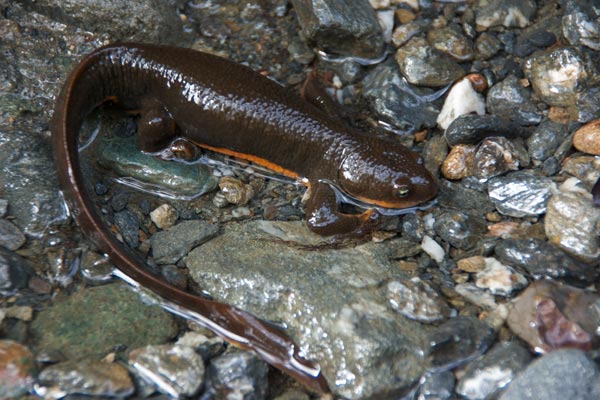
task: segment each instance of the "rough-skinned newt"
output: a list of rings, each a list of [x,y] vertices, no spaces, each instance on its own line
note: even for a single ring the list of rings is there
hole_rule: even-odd
[[[198,314],[221,335],[239,346],[253,349],[270,363],[290,374],[317,391],[327,391],[327,385],[317,366],[299,356],[297,346],[278,329],[234,307],[189,294],[166,283],[145,270],[141,258],[117,240],[102,221],[85,191],[78,160],[78,132],[86,116],[101,103],[111,99],[126,109],[139,110],[138,141],[141,149],[150,152],[160,151],[180,136],[202,147],[248,160],[298,180],[309,188],[310,196],[306,206],[307,222],[310,229],[322,235],[363,235],[376,228],[378,213],[372,209],[357,215],[340,213],[332,183],[347,194],[365,203],[385,208],[407,208],[427,201],[436,195],[437,187],[431,174],[424,168],[422,158],[394,141],[375,137],[355,130],[269,79],[246,67],[216,56],[188,49],[146,44],[123,43],[110,45],[97,49],[82,60],[68,78],[57,100],[51,125],[53,148],[60,181],[71,209],[82,229],[112,260],[127,275],[158,294]]]

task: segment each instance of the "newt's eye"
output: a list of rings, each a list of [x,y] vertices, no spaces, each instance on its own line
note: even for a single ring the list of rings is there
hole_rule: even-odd
[[[408,195],[410,191],[408,185],[400,184],[395,184],[394,186],[395,192],[398,197],[404,197]]]

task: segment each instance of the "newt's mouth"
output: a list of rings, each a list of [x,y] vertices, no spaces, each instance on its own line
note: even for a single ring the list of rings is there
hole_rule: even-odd
[[[436,204],[437,202],[434,198],[438,190],[432,190],[426,195],[422,196],[422,200],[414,199],[406,199],[394,202],[375,200],[349,194],[344,191],[337,185],[329,180],[321,179],[320,182],[326,183],[334,190],[338,202],[342,202],[366,209],[376,209],[380,214],[389,216],[400,215],[414,212],[420,210],[427,209]]]

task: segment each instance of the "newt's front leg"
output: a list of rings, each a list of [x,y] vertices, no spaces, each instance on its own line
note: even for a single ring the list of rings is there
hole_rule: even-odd
[[[313,231],[318,234],[325,236],[336,235],[346,237],[362,237],[371,233],[378,227],[380,221],[379,214],[376,210],[370,209],[360,214],[347,214],[343,213],[338,210],[338,203],[334,191],[327,183],[316,181],[310,181],[310,196],[306,204],[307,226]]]

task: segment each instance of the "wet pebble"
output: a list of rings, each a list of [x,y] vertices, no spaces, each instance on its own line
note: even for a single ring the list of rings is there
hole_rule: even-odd
[[[128,210],[123,210],[115,213],[114,218],[114,222],[122,236],[123,239],[127,245],[134,249],[138,247],[140,243],[139,236],[139,220],[136,214]]]
[[[525,270],[536,279],[547,277],[565,279],[569,281],[577,281],[581,283],[591,283],[597,278],[598,273],[594,267],[577,260],[569,256],[560,249],[545,241],[538,239],[507,239],[499,242],[494,249],[496,257],[503,263],[517,267]]]
[[[121,176],[135,179],[150,186],[151,190],[161,190],[179,196],[193,196],[209,192],[216,187],[216,180],[207,166],[200,164],[189,164],[166,161],[140,151],[134,134],[131,138],[119,138],[115,136],[110,139],[102,139],[96,149],[99,164],[117,173]]]
[[[486,138],[494,136],[502,136],[510,138],[519,137],[528,137],[531,132],[514,123],[491,115],[485,115],[467,114],[456,118],[445,131],[445,136],[450,146],[454,146],[458,144],[476,144]]]
[[[442,246],[436,241],[429,236],[425,235],[422,240],[421,247],[425,253],[426,253],[434,260],[439,264],[442,263],[446,255],[446,253]]]
[[[515,291],[523,288],[527,285],[527,281],[524,276],[511,268],[501,263],[494,258],[488,257],[490,258],[485,258],[485,265],[484,269],[476,273],[476,278],[475,282],[476,286],[488,290],[494,295],[507,296],[511,295]]]
[[[7,214],[8,210],[8,200],[0,198],[0,218],[4,218]]]
[[[521,167],[528,166],[530,161],[529,156],[522,142],[515,140],[511,141],[503,137],[491,137],[482,141],[473,157],[473,175],[480,179],[486,179],[503,174],[509,171],[517,170]]]
[[[588,54],[574,47],[557,47],[541,53],[536,53],[526,61],[524,69],[526,76],[530,81],[534,90],[547,105],[564,107],[575,106],[577,99],[577,92],[590,80],[597,74],[594,64]]]
[[[447,55],[431,47],[424,38],[415,37],[410,40],[396,52],[395,58],[399,66],[402,73],[411,84],[433,87],[439,87],[444,86],[457,80],[464,76],[465,72],[459,64]]]
[[[13,290],[18,289],[26,288],[31,278],[35,275],[35,271],[32,265],[27,260],[13,252],[0,247],[0,293],[11,293]]]
[[[578,150],[588,154],[600,155],[600,119],[598,119],[588,123],[577,129],[573,137],[573,146]]]
[[[465,114],[476,113],[479,115],[485,115],[485,101],[482,95],[475,90],[471,82],[468,78],[464,78],[452,86],[447,96],[442,109],[437,119],[438,125],[444,130],[458,117]]]
[[[226,349],[224,340],[219,336],[213,336],[209,337],[197,332],[189,331],[177,340],[177,345],[193,347],[202,357],[205,362],[207,362],[211,359],[223,353]]]
[[[485,310],[495,310],[498,306],[493,295],[489,291],[479,288],[474,284],[468,282],[464,283],[460,283],[455,286],[454,290],[462,296],[468,301],[473,304]]]
[[[530,24],[530,20],[534,15],[536,11],[536,2],[533,0],[494,0],[482,3],[476,10],[476,24],[483,28],[487,28],[499,26],[503,26],[507,28],[513,28],[518,27],[523,28]]]
[[[165,203],[150,212],[150,217],[153,223],[159,228],[164,230],[169,228],[173,226],[177,220],[178,216],[177,210],[169,204]]]
[[[521,372],[502,395],[499,400],[550,400],[554,399],[569,400],[590,400],[600,398],[600,372],[594,361],[582,351],[573,349],[565,349],[552,352],[532,362],[525,370]]]
[[[592,6],[593,2],[563,1],[561,5],[566,8],[562,20],[562,30],[563,34],[570,44],[574,46],[586,46],[593,50],[600,51],[600,16],[597,7],[595,10]]]
[[[552,156],[562,142],[568,137],[569,133],[568,125],[558,123],[551,121],[543,121],[534,131],[530,137],[526,140],[529,154],[533,160],[545,160]]]
[[[463,376],[459,380],[456,388],[456,392],[468,400],[483,400],[491,398],[510,383],[517,375],[522,370],[528,365],[532,357],[528,350],[516,341],[498,343],[480,358],[474,361],[467,366]]]
[[[268,367],[266,363],[258,358],[251,352],[233,350],[213,359],[207,367],[205,392],[203,394],[202,398],[207,400],[212,398],[229,399],[260,400],[266,398],[268,391]]]
[[[415,399],[422,400],[445,400],[450,399],[454,391],[455,381],[454,374],[449,371],[443,371],[443,372],[427,374],[421,379],[419,388],[418,388]]]
[[[486,231],[485,219],[463,211],[449,211],[437,216],[433,227],[436,233],[445,241],[456,248],[465,250],[473,248],[479,241]]]
[[[218,233],[218,226],[202,220],[191,220],[181,222],[166,230],[155,233],[150,239],[152,247],[153,255],[155,261],[160,264],[174,264],[191,250],[197,246],[209,240]]]
[[[183,396],[192,396],[198,392],[204,382],[205,367],[202,357],[194,351],[192,347],[188,346],[167,344],[169,345],[156,345],[135,349],[129,354],[129,364],[143,380],[155,386],[157,390],[174,398],[179,398]]]
[[[441,168],[441,172],[444,177],[451,180],[459,180],[472,175],[473,171],[473,162],[475,153],[478,147],[474,145],[466,145],[460,144],[453,147],[446,158],[443,162]]]
[[[522,85],[520,81],[514,75],[510,75],[509,77],[491,87],[487,95],[487,106],[488,112],[502,118],[507,119],[524,126],[539,124],[542,119],[542,115],[538,110],[531,100],[529,90]]]
[[[116,397],[120,398],[129,396],[134,392],[135,388],[126,368],[119,364],[114,362],[106,362],[88,359],[79,361],[68,361],[55,364],[45,368],[39,375],[39,383],[50,388],[54,387],[54,390],[59,390],[67,395],[77,394],[91,396],[99,396]]]
[[[223,177],[219,182],[219,187],[224,197],[227,201],[229,203],[242,206],[247,204],[255,195],[255,190],[253,186],[249,184],[245,184],[238,179],[231,177]]]
[[[383,55],[384,43],[382,31],[375,14],[369,3],[365,1],[353,0],[349,2],[341,2],[337,0],[325,0],[316,4],[313,0],[293,0],[292,3],[304,36],[310,46],[316,47],[334,56],[350,56],[368,59],[377,59]]]
[[[363,94],[376,114],[394,129],[405,131],[412,131],[428,127],[434,127],[439,113],[439,107],[427,98],[433,93],[431,89],[415,87],[409,84],[402,78],[397,64],[390,60],[375,67],[363,80]]]
[[[502,43],[495,36],[487,32],[483,32],[477,36],[474,46],[475,46],[475,55],[476,59],[482,60],[486,60],[492,57],[502,49]]]
[[[573,192],[554,194],[548,203],[544,224],[545,231],[550,242],[558,246],[571,255],[584,261],[590,263],[596,262],[600,254],[599,247],[600,243],[597,232],[597,228],[600,221],[600,210],[592,206],[592,198],[587,193]]]
[[[392,34],[392,42],[396,47],[400,47],[407,43],[410,39],[417,35],[421,33],[423,29],[422,24],[415,22],[408,22],[402,24],[395,28]]]
[[[488,193],[497,210],[502,214],[516,217],[537,216],[546,212],[547,203],[552,194],[552,190],[556,190],[555,184],[548,178],[541,176],[537,176],[525,171],[517,171],[501,177],[496,177],[489,180],[488,185]]]
[[[568,285],[558,283],[548,280],[534,281],[516,298],[507,320],[509,328],[528,344],[535,352],[545,352],[564,347],[574,347],[589,351],[593,343],[592,340],[596,335],[600,326],[600,315],[597,310],[600,303],[600,298],[597,293],[585,291]]]
[[[464,61],[471,60],[474,55],[472,41],[466,36],[458,25],[454,24],[449,24],[447,26],[429,31],[427,37],[430,45],[442,52],[447,54],[459,62]]]
[[[429,355],[433,368],[438,371],[451,369],[468,361],[484,353],[492,343],[495,335],[493,329],[484,322],[472,317],[467,317],[459,316],[451,319],[436,327],[430,334],[428,341],[430,346]]]
[[[576,155],[569,158],[563,163],[562,172],[568,173],[586,184],[590,189],[600,177],[600,158],[592,156],[580,155]]]
[[[464,181],[459,183],[455,183],[444,180],[440,180],[440,192],[438,195],[438,200],[442,206],[464,210],[475,210],[478,212],[490,212],[496,209],[495,208],[488,195],[479,190],[473,189],[466,186]]]
[[[400,281],[393,281],[388,283],[386,295],[392,308],[396,311],[408,318],[422,322],[429,323],[445,318],[450,314],[450,309],[446,303],[438,293],[426,282],[417,277],[408,280]]]
[[[26,236],[22,233],[18,227],[9,221],[4,219],[0,219],[0,246],[4,246],[6,249],[14,251],[20,248],[26,241]]]
[[[0,398],[6,399],[11,398],[18,398],[31,390],[33,386],[36,369],[33,355],[28,348],[12,340],[2,339],[0,343]]]

